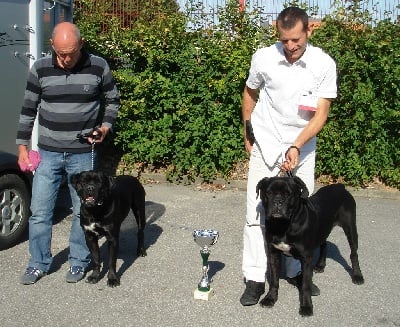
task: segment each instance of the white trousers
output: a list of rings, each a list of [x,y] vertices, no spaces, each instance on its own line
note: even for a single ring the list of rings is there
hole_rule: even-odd
[[[257,199],[256,187],[261,178],[277,176],[280,170],[278,165],[271,167],[267,165],[259,148],[255,142],[250,157],[247,187],[247,202],[246,223],[243,238],[244,243],[243,250],[243,258],[242,267],[244,279],[259,282],[265,282],[267,269],[267,259],[264,240],[263,231],[265,227],[265,216],[261,201],[259,197]],[[306,185],[311,196],[314,190],[314,181],[315,151],[307,154],[301,154],[298,167],[295,169],[294,174],[302,179]],[[285,257],[286,275],[291,278],[297,276],[301,269],[301,262],[290,257]],[[279,157],[278,162],[283,160]]]

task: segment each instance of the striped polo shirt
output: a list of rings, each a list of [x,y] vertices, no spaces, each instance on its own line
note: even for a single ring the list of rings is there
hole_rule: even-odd
[[[35,118],[38,114],[38,147],[45,150],[57,152],[83,153],[91,151],[91,145],[79,139],[77,134],[90,132],[94,127],[101,125],[110,127],[114,124],[120,105],[119,93],[108,64],[103,58],[90,54],[82,49],[82,56],[74,68],[68,72],[57,65],[56,55],[54,54],[41,58],[34,63],[29,73],[17,133],[16,144],[28,145],[31,138]]]

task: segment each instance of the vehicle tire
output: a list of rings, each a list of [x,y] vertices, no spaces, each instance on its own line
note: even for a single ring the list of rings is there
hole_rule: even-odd
[[[8,248],[18,243],[26,233],[28,225],[28,221],[30,214],[30,192],[26,184],[22,178],[15,174],[6,174],[0,177],[0,250]]]

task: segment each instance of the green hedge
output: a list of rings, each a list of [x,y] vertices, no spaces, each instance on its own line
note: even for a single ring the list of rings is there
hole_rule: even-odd
[[[400,44],[399,34],[400,28],[398,24],[394,24],[387,20],[381,21],[374,27],[366,22],[374,23],[364,13],[356,11],[341,19],[336,16],[327,18],[323,27],[315,32],[312,41],[323,48],[336,60],[339,76],[339,89],[338,96],[333,105],[327,126],[322,131],[319,135],[317,169],[317,173],[343,179],[348,182],[355,185],[364,185],[376,178],[383,180],[386,184],[400,188],[400,140],[399,136],[400,128],[400,56],[397,50]]]
[[[122,28],[116,18],[108,20],[105,28],[100,9],[86,8],[93,13],[88,15],[81,11],[76,12],[75,20],[79,26],[90,50],[109,59],[122,96],[122,105],[115,131],[115,144],[122,150],[124,162],[133,165],[139,163],[145,166],[166,168],[170,180],[180,180],[186,176],[189,180],[199,177],[208,181],[220,176],[229,178],[234,165],[248,160],[243,145],[241,117],[241,97],[252,54],[259,45],[269,45],[276,41],[276,31],[257,25],[258,12],[238,13],[236,1],[230,1],[225,8],[219,8],[219,25],[206,28],[197,25],[205,19],[188,20],[194,15],[179,13],[176,7],[171,7],[171,0],[157,0],[158,12],[144,6],[132,29]],[[326,19],[323,25],[312,35],[312,43],[325,49],[337,62],[339,74],[339,96],[333,105],[328,124],[320,134],[317,165],[317,174],[344,181],[353,185],[365,185],[376,177],[393,186],[400,187],[399,154],[399,55],[397,50],[400,44],[398,25],[385,20],[372,28],[368,17],[352,13],[344,16],[342,12]],[[192,4],[187,11],[195,10],[197,5]],[[95,6],[95,2],[87,1],[89,6]]]

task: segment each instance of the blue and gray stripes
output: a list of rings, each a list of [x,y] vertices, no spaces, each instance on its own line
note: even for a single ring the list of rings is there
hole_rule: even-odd
[[[77,139],[77,134],[88,132],[98,125],[104,125],[111,128],[115,121],[120,105],[119,94],[109,67],[107,63],[103,58],[89,54],[83,50],[81,59],[72,71],[66,71],[56,65],[56,58],[54,54],[40,59],[34,63],[29,73],[22,110],[20,116],[16,143],[28,145],[31,138],[34,121],[38,113],[39,130],[38,147],[49,151],[79,153],[92,151],[90,145]]]

